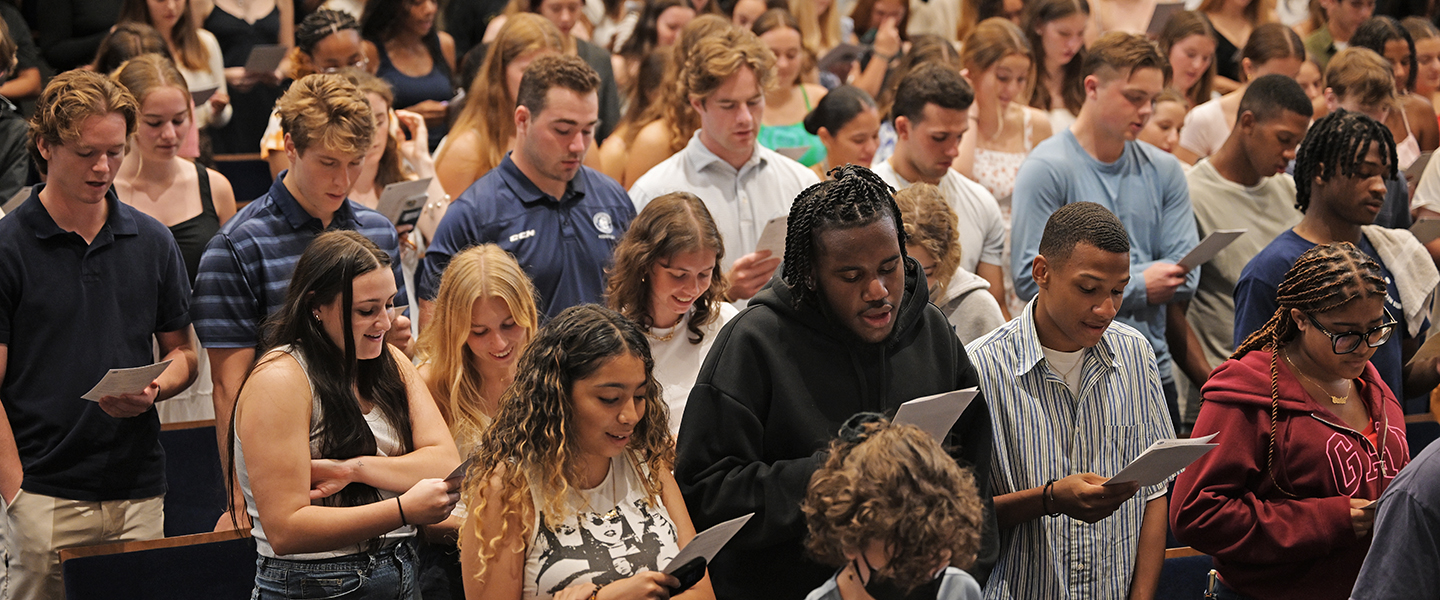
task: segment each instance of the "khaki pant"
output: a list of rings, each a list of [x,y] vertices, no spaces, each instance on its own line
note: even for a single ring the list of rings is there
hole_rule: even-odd
[[[6,599],[37,600],[62,600],[64,596],[58,551],[65,548],[106,543],[163,538],[163,496],[141,499],[94,502],[70,500],[30,493],[22,490],[6,509],[5,551],[8,557],[8,566],[2,598]]]

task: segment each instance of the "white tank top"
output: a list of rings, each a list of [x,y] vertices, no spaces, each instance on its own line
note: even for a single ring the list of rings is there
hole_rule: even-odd
[[[574,584],[607,583],[626,578],[644,570],[659,570],[678,554],[679,548],[677,532],[663,503],[657,499],[653,507],[646,504],[646,494],[637,467],[627,453],[611,459],[609,473],[599,486],[590,490],[571,492],[566,504],[568,516],[553,530],[546,527],[542,512],[543,505],[532,487],[536,518],[526,557],[522,599],[548,599],[560,591]]]
[[[325,552],[285,555],[276,555],[267,540],[252,492],[245,462],[242,442],[237,432],[233,444],[237,477],[243,492],[248,514],[252,521],[252,536],[256,542],[258,555],[292,560],[315,560],[333,558],[359,553],[365,550],[360,544]],[[375,438],[378,456],[394,456],[400,452],[399,437],[394,427],[383,418],[382,410],[373,409],[364,417]],[[312,459],[326,458],[321,456],[316,435],[322,418],[320,401],[313,381],[309,377],[307,363],[301,354],[290,345],[283,345],[272,351],[286,353],[296,360],[310,383],[312,398],[312,404],[310,450]],[[396,529],[382,536],[383,541],[387,542],[416,535],[416,527],[407,525]],[[382,501],[388,501],[400,494],[378,489]]]

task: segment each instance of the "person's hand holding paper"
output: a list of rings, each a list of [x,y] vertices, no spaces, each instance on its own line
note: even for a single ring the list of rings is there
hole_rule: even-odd
[[[167,360],[155,364],[139,367],[120,369],[112,369],[87,393],[81,398],[97,402],[103,411],[114,418],[128,418],[140,415],[149,410],[154,404],[161,389],[157,380],[173,361]]]
[[[109,415],[116,418],[129,418],[141,415],[153,407],[160,389],[159,383],[153,380],[139,392],[102,396],[98,402],[101,409]]]
[[[1140,487],[1137,483],[1129,482],[1106,486],[1106,477],[1087,472],[1068,476],[1055,482],[1052,491],[1054,498],[1052,509],[1087,523],[1096,523],[1108,517],[1139,491]]]

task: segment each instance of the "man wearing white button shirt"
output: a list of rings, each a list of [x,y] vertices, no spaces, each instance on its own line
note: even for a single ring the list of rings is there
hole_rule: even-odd
[[[702,124],[684,149],[654,167],[634,183],[629,193],[639,212],[653,198],[676,190],[693,193],[703,201],[719,227],[726,248],[722,267],[728,270],[731,299],[749,299],[773,276],[781,257],[754,250],[767,221],[788,214],[794,197],[820,180],[810,169],[756,143],[765,105],[764,91],[773,77],[775,59],[771,51],[747,30],[732,28],[698,42],[680,82]]]

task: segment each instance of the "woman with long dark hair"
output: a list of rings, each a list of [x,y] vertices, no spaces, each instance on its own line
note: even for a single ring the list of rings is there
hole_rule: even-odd
[[[436,16],[439,10],[437,0],[368,0],[361,21],[361,36],[374,45],[365,51],[376,53],[367,58],[378,66],[375,74],[390,83],[395,93],[395,107],[422,115],[428,127],[429,147],[433,151],[448,131],[449,101],[454,94],[454,74],[456,63],[454,38],[436,27]]]
[[[460,462],[454,443],[421,377],[403,353],[385,343],[396,289],[387,254],[357,232],[331,231],[317,237],[297,262],[284,306],[266,322],[265,351],[241,388],[232,421],[234,445],[231,469],[244,495],[260,557],[256,579],[258,599],[302,598],[316,590],[349,598],[414,599],[415,526],[437,523],[447,517],[458,499],[458,490],[441,479]]]

